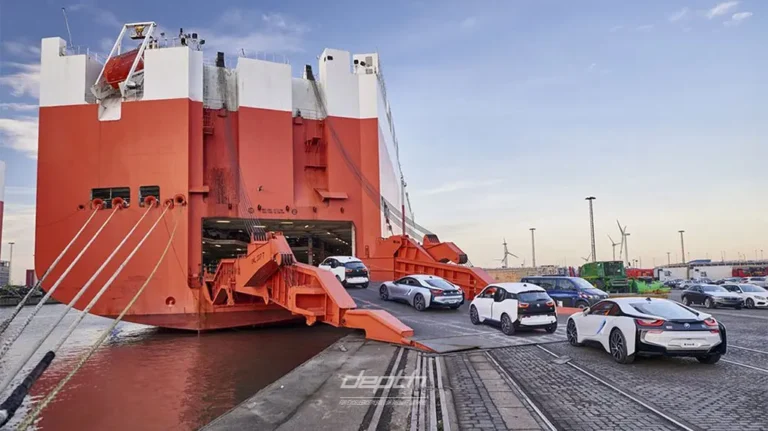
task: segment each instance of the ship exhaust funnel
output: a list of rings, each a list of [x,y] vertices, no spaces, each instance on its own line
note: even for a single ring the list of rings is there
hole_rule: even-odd
[[[216,67],[223,68],[225,68],[225,62],[224,53],[222,52],[217,52],[216,61],[215,63]]]

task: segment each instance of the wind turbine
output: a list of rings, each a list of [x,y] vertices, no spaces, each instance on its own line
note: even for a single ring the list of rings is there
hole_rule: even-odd
[[[613,261],[616,261],[615,248],[618,245],[620,245],[620,243],[617,243],[608,235],[610,242],[611,240],[613,256]]]
[[[581,257],[585,262],[589,262],[590,259],[592,254],[590,253],[592,252],[590,252],[587,257]]]
[[[505,238],[504,239],[503,245],[504,249],[504,255],[502,259],[498,259],[502,262],[502,268],[506,269],[507,267],[508,269],[508,257],[510,256],[514,256],[512,257],[517,258],[519,257],[513,254],[508,251],[508,245]]]
[[[622,227],[619,221],[617,219],[617,224],[619,228],[622,238],[621,243],[622,247],[620,247],[620,259],[621,257],[621,250],[623,247],[624,254],[624,258],[626,261],[628,267],[630,264],[628,250],[627,238],[630,234],[626,232],[627,226]]]

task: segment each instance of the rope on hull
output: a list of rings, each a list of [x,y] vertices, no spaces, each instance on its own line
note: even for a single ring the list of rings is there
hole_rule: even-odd
[[[24,330],[30,323],[34,317],[53,294],[75,265],[82,257],[119,209],[116,207],[94,235],[75,258],[73,261],[36,306],[17,331],[10,336],[0,349],[0,358],[4,357],[12,345],[17,340]],[[0,385],[0,392],[5,390],[10,382],[6,377],[6,383]],[[19,371],[15,371],[9,376],[14,377]]]
[[[77,302],[121,248],[154,206],[155,205],[149,205],[142,216],[104,262],[87,282],[70,301],[65,309],[58,317],[56,321],[52,324],[44,335],[29,349],[21,360],[16,363],[12,371],[6,377],[0,386],[0,393],[6,390],[11,383],[17,376],[24,366],[47,339]],[[0,358],[7,350],[0,352]],[[45,302],[41,301],[38,305],[39,307]],[[65,277],[62,276],[57,284]],[[114,210],[110,218],[115,214]],[[53,292],[53,287],[49,293]]]
[[[40,278],[19,303],[9,318],[0,324],[0,335],[4,332],[26,304],[30,297],[41,288],[43,282],[53,269],[60,261],[86,228],[97,213],[100,208],[100,206],[93,210],[91,215],[80,229],[45,272],[41,278]]]
[[[72,370],[63,378],[59,382],[48,394],[23,421],[17,429],[24,431],[32,424],[33,424],[44,408],[52,402],[61,390],[82,367],[85,363],[101,345],[124,317],[141,295],[150,282],[165,258],[172,244],[181,217],[179,214],[176,219],[168,241],[162,253],[155,266],[143,284],[119,315],[105,331],[101,335],[91,347],[88,351],[83,354],[78,362]],[[2,419],[2,410],[0,410],[0,419]],[[47,356],[54,352],[48,352]],[[161,216],[158,221],[163,217]]]

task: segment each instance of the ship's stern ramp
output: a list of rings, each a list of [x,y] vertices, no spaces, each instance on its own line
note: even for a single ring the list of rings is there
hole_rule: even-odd
[[[393,280],[410,274],[423,274],[439,276],[461,287],[464,291],[466,300],[470,300],[489,284],[493,283],[494,279],[482,269],[463,265],[468,262],[467,255],[453,243],[449,242],[441,243],[435,234],[426,234],[421,245],[412,237],[399,235],[378,239],[375,254],[363,259],[371,274],[373,280],[382,281]]]
[[[207,284],[213,304],[233,304],[238,295],[248,295],[262,300],[265,304],[274,303],[305,319],[309,326],[319,322],[339,327],[344,327],[364,330],[367,338],[380,341],[406,345],[412,345],[413,330],[386,311],[357,309],[356,303],[332,274],[312,266],[296,262],[287,241],[282,234],[270,232],[263,238],[255,238],[249,245],[246,254],[234,259],[222,259],[212,280]]]

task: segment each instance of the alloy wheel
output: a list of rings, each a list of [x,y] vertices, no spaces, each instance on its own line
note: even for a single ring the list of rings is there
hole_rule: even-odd
[[[619,331],[615,331],[611,334],[610,343],[610,349],[612,355],[616,361],[621,362],[626,354],[624,339],[622,335]]]
[[[571,320],[572,321],[569,321],[567,325],[566,332],[567,338],[570,344],[574,346],[578,344],[578,340],[577,331],[575,323]]]

